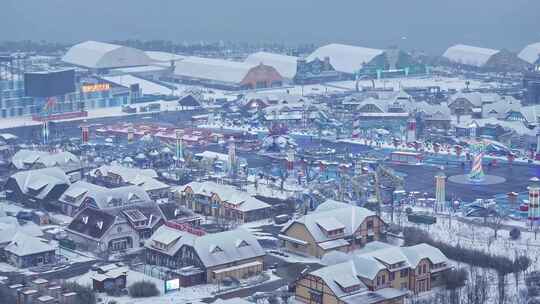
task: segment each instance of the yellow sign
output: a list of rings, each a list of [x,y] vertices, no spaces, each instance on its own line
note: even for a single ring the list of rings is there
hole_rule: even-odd
[[[82,85],[82,92],[85,93],[98,92],[107,91],[111,89],[111,84],[109,83],[98,83],[94,84]]]

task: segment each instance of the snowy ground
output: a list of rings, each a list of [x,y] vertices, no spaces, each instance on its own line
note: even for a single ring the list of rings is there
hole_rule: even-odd
[[[113,107],[93,109],[88,110],[88,116],[84,117],[80,117],[68,119],[64,119],[61,121],[82,121],[92,119],[112,117],[120,117],[124,116],[133,115],[133,113],[127,113],[122,111],[122,107],[118,106],[119,107]],[[20,117],[4,118],[0,119],[0,130],[6,128],[12,128],[26,126],[32,126],[41,125],[41,122],[33,121],[31,117],[26,116]],[[145,103],[140,103],[133,106],[139,108],[146,105],[150,104],[154,104],[158,103],[161,104],[161,111],[175,111],[179,110],[178,105],[176,101],[161,101],[157,101]],[[150,115],[151,111],[147,113],[139,112],[136,114],[143,115]]]
[[[295,183],[294,181],[288,180],[284,181],[283,190],[280,189],[280,181],[278,180],[273,183],[271,181],[263,179],[259,179],[255,176],[250,175],[252,176],[248,176],[248,182],[251,182],[247,185],[246,190],[249,194],[253,196],[258,195],[262,196],[267,197],[277,198],[282,200],[286,200],[293,197],[298,193],[303,191],[304,189]],[[255,187],[255,179],[258,179],[258,182],[257,187]]]
[[[211,298],[223,292],[229,292],[249,287],[248,283],[244,283],[242,287],[230,289],[225,289],[217,285],[211,284],[207,284],[190,287],[184,287],[177,291],[164,294],[164,281],[147,275],[141,272],[130,270],[126,268],[127,272],[127,286],[139,281],[147,281],[155,283],[161,294],[155,297],[138,299],[127,296],[119,297],[111,297],[104,294],[99,294],[99,298],[103,299],[105,304],[112,300],[119,304],[179,304],[196,303],[203,299]],[[91,271],[80,276],[69,279],[82,285],[92,285],[91,275],[95,272]],[[280,279],[269,271],[265,272],[268,278],[264,283],[268,283]]]

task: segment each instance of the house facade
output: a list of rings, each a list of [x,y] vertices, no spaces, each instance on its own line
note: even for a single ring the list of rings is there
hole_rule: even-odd
[[[57,202],[58,206],[64,214],[72,216],[87,207],[90,207],[103,210],[113,209],[121,207],[126,207],[153,202],[147,193],[141,186],[126,186],[114,188],[108,188],[82,181],[80,181],[71,185],[62,195]]]
[[[385,231],[385,224],[383,220],[374,213],[364,208],[333,201],[322,203],[313,213],[304,216],[291,222],[283,228],[278,236],[282,243],[284,249],[293,253],[305,256],[323,257],[326,253],[335,250],[346,252],[360,248],[370,242],[380,240]]]
[[[7,198],[17,202],[23,202],[36,207],[40,207],[44,204],[54,203],[70,185],[70,180],[63,170],[57,167],[49,167],[51,168],[46,168],[23,171],[18,172],[12,175],[7,181],[5,187],[7,191]]]
[[[357,252],[350,260],[322,268],[306,275],[296,282],[295,298],[302,303],[377,303],[392,304],[403,303],[405,296],[409,294],[419,294],[430,291],[434,287],[442,284],[442,277],[445,271],[451,269],[448,259],[436,248],[425,244],[421,244],[409,247],[398,247],[378,242],[373,242]],[[378,301],[368,302],[369,296],[377,296]]]
[[[267,204],[249,195],[248,193],[238,190],[232,186],[219,184],[212,182],[192,182],[178,189],[176,196],[182,206],[183,205],[197,213],[218,218],[222,218],[237,223],[244,223],[268,218],[270,215],[270,205]]]
[[[194,267],[203,273],[203,282],[210,283],[218,283],[229,277],[241,279],[258,274],[262,272],[265,252],[255,238],[247,231],[240,229],[211,234],[199,235],[180,230],[164,225],[158,229],[146,243],[146,260],[148,264],[177,269],[187,267]]]
[[[18,268],[26,268],[44,265],[56,264],[56,247],[51,244],[47,241],[37,237],[31,236],[22,232],[18,232],[8,238],[10,240],[6,243],[0,244],[0,258],[12,265]]]
[[[78,245],[86,250],[101,254],[105,254],[125,252],[144,246],[144,240],[150,237],[157,228],[163,223],[157,208],[150,206],[143,207],[139,206],[137,207],[125,208],[113,210],[101,210],[89,207],[84,209],[77,214],[67,228],[68,237]]]

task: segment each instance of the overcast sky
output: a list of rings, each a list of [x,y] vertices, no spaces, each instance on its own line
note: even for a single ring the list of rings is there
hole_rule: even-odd
[[[441,52],[453,43],[464,43],[493,48],[506,48],[517,52],[526,44],[540,41],[540,0],[0,0],[0,40],[45,40],[65,42],[77,42],[85,40],[163,39],[181,42],[202,40],[269,41],[292,43],[312,42],[317,44],[339,42],[381,48],[396,44],[408,49],[415,48],[434,53]]]

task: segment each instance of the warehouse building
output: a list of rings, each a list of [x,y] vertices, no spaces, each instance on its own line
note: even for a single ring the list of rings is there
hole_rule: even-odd
[[[67,53],[63,56],[62,60],[66,63],[96,71],[105,71],[109,69],[128,67],[141,66],[148,65],[152,62],[149,56],[144,52],[134,48],[118,45],[94,41],[87,41],[75,45],[69,49]]]
[[[540,42],[530,44],[525,47],[518,55],[518,57],[527,62],[530,64],[534,64],[540,60]]]
[[[529,65],[526,61],[520,58],[515,54],[506,50],[498,50],[467,45],[457,44],[447,49],[443,55],[443,58],[448,61],[449,64],[462,68],[477,70],[513,71],[522,71],[527,69]]]
[[[260,63],[269,65],[275,68],[283,77],[289,81],[292,81],[297,71],[297,65],[298,57],[261,51],[252,54],[247,57],[244,62],[250,64],[254,66],[260,64]]]
[[[284,80],[282,76],[274,67],[260,63],[254,65],[243,62],[237,62],[221,59],[216,59],[197,57],[188,57],[183,60],[176,62],[174,72],[172,78],[178,82],[195,85],[199,85],[226,90],[246,90],[259,89],[282,86]]]
[[[378,78],[414,75],[428,73],[427,66],[421,63],[408,53],[402,50],[395,48],[386,50],[339,44],[331,44],[320,47],[311,54],[306,61],[311,62],[318,59],[324,62],[329,62],[335,70],[343,74],[345,78],[352,78],[356,76]]]
[[[258,52],[250,55],[246,58],[245,62],[255,65],[261,63],[269,65],[275,68],[284,78],[286,82],[292,82],[296,84],[309,84],[342,80],[342,74],[335,70],[330,61],[330,57],[319,58],[315,58],[309,61],[304,58],[266,52]]]

